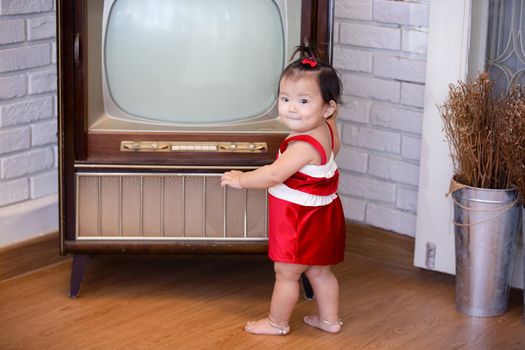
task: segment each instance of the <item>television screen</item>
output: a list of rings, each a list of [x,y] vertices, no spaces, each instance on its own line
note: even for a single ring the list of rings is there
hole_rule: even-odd
[[[91,2],[87,4],[103,12],[100,33],[90,29],[90,34],[98,34],[100,39],[89,37],[90,46],[99,46],[100,62],[90,56],[89,86],[93,96],[90,100],[91,129],[121,130],[152,129],[168,126],[172,129],[229,127],[233,125],[256,124],[262,129],[268,128],[267,122],[277,117],[276,104],[276,92],[279,75],[295,46],[299,44],[301,11],[301,0],[287,0],[105,0],[102,7]],[[100,72],[100,80],[91,77]]]

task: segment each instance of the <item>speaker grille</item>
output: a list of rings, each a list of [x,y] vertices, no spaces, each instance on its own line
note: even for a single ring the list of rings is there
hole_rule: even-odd
[[[220,186],[220,174],[123,174],[77,173],[76,178],[77,189],[76,194],[77,207],[76,234],[77,239],[123,239],[194,240],[267,240],[267,190],[235,189]]]

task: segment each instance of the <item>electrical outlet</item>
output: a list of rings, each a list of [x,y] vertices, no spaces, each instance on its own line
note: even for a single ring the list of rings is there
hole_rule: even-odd
[[[435,264],[436,244],[431,242],[427,242],[426,247],[426,251],[425,266],[429,269],[434,269]]]

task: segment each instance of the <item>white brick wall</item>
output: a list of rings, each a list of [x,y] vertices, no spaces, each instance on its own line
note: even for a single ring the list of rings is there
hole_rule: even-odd
[[[54,14],[50,16],[30,18],[27,21],[27,29],[28,39],[30,40],[47,39],[55,37],[56,25],[55,15]]]
[[[416,215],[412,212],[393,207],[375,203],[367,203],[365,218],[365,221],[370,224],[381,228],[415,237]]]
[[[10,205],[11,203],[23,201],[29,199],[29,184],[27,178],[19,178],[14,180],[8,181],[4,181],[0,182],[0,193],[2,194],[0,197],[0,206]]]
[[[422,54],[426,53],[428,37],[428,33],[420,30],[412,29],[403,29],[402,34],[402,50],[404,51]]]
[[[410,159],[416,161],[420,160],[421,152],[421,140],[419,137],[403,136],[402,139],[402,147],[401,154],[403,158]]]
[[[11,103],[7,102],[0,104],[0,127],[5,127],[29,123],[41,120],[52,118],[54,114],[53,109],[53,100],[51,96],[39,97],[29,95],[22,100]]]
[[[373,19],[378,22],[388,23],[398,25],[423,26],[427,26],[429,14],[429,6],[415,2],[403,1],[395,0],[397,1],[387,0],[375,0],[373,4]]]
[[[51,12],[54,8],[54,0],[0,0],[0,15],[14,15],[35,13],[46,12]]]
[[[0,155],[9,153],[28,149],[30,146],[30,136],[31,130],[29,126],[22,126],[24,127],[10,128],[4,130],[0,128]]]
[[[24,96],[27,92],[27,78],[24,73],[20,75],[12,75],[4,77],[0,77],[0,101],[14,98]]]
[[[339,153],[337,157],[337,163],[339,168],[342,169],[362,173],[366,173],[368,165],[368,153],[358,150],[354,148],[343,145],[340,149]]]
[[[0,73],[17,71],[24,69],[44,66],[48,66],[51,62],[51,45],[47,43],[38,44],[36,43],[29,46],[21,47],[8,48],[0,50]]]
[[[413,106],[423,108],[424,96],[424,85],[420,84],[416,84],[403,82],[401,84],[401,104],[409,106]]]
[[[348,19],[359,20],[363,20],[367,21],[372,20],[372,0],[350,0],[342,1],[340,0],[335,2],[335,12],[340,16]]]
[[[400,99],[400,92],[401,82],[387,79],[379,79],[369,75],[361,75],[346,73],[342,73],[342,79],[345,94],[362,97],[368,99],[389,101],[394,103],[398,103]]]
[[[57,130],[56,113],[57,108],[56,103],[57,78],[55,52],[55,2],[51,0],[0,0],[0,216],[8,221],[14,212],[22,205],[30,212],[49,212],[40,209],[42,204],[56,206],[56,200],[41,199],[46,196],[56,196],[57,186],[56,134]],[[21,221],[15,232],[0,232],[0,245],[5,242],[4,235],[11,236],[10,240],[17,241],[16,236],[25,237],[29,234],[41,234],[46,232],[30,232],[24,229],[24,222],[40,219],[31,217]],[[32,229],[38,229],[38,225],[31,223]],[[49,224],[41,230],[49,231]]]
[[[43,173],[30,177],[31,198],[39,198],[48,195],[56,193],[58,190],[58,184],[57,182],[58,174],[56,169],[46,173]]]
[[[395,79],[401,81],[406,81],[424,83],[425,79],[425,60],[405,58],[387,55],[377,55],[374,56],[374,67],[373,74],[378,77]]]
[[[411,236],[415,234],[417,200],[425,76],[430,0],[335,0],[335,26],[334,65],[338,70],[344,83],[344,96],[338,119],[342,141],[342,147],[337,159],[342,174],[340,192],[347,217],[389,230]]]
[[[341,23],[339,30],[340,39],[342,44],[373,48],[384,48],[394,50],[398,50],[401,45],[401,33],[399,28],[375,25],[371,25],[356,23]]]
[[[401,131],[405,131],[416,134],[420,133],[422,126],[422,119],[423,115],[421,110],[405,108],[398,105],[387,104],[378,102],[373,104],[370,113],[370,121],[372,125]]]
[[[396,154],[400,152],[401,136],[397,131],[385,131],[375,128],[353,126],[349,123],[344,125],[343,126],[342,139],[344,144],[352,145],[353,146],[388,153]]]
[[[14,20],[10,21],[0,22],[0,33],[3,33],[0,37],[0,44],[6,44],[19,42],[24,41],[25,37],[25,20]]]

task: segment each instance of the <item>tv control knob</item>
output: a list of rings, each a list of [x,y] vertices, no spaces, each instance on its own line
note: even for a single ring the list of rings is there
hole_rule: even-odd
[[[249,144],[248,147],[250,149],[255,149],[256,147],[256,145],[254,144]]]
[[[133,143],[132,146],[133,149],[138,150],[142,147],[141,146],[139,143]]]
[[[152,149],[156,149],[160,146],[156,143],[152,143],[151,146]]]
[[[236,149],[237,146],[234,144],[232,144],[228,147],[231,149]]]

